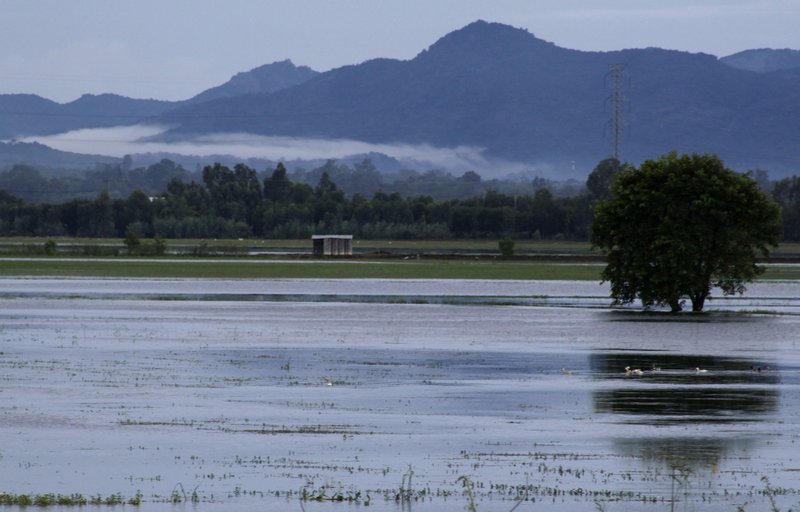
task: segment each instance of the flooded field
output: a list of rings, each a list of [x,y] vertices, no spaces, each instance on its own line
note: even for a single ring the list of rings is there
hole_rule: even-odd
[[[142,496],[138,510],[467,511],[472,500],[480,511],[541,510],[709,510],[716,511],[797,509],[800,504],[800,299],[800,282],[754,284],[745,297],[711,301],[711,314],[674,316],[608,308],[607,288],[588,282],[313,280],[0,279],[0,493]]]

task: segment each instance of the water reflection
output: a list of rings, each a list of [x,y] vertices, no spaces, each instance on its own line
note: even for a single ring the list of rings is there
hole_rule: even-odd
[[[646,437],[648,438],[617,439],[613,442],[615,451],[623,456],[640,458],[644,462],[662,464],[669,468],[685,468],[693,470],[708,468],[719,467],[722,461],[749,451],[754,442],[752,439],[743,439],[699,437]]]
[[[668,354],[652,351],[654,352],[631,352],[599,353],[590,355],[589,362],[593,375],[602,379],[622,379],[641,376],[643,381],[653,384],[714,385],[775,385],[780,383],[781,371],[767,362],[752,359],[710,356]],[[626,372],[625,367],[641,370],[641,374]]]
[[[597,378],[620,383],[618,388],[593,391],[592,400],[595,412],[636,416],[623,421],[655,425],[687,423],[727,423],[761,421],[778,411],[780,372],[762,361],[740,358],[678,355],[656,352],[614,353],[591,354],[589,362],[592,373]]]
[[[634,420],[638,423],[650,424],[701,423],[728,423],[764,420],[763,416],[777,412],[779,398],[777,390],[758,388],[683,387],[646,387],[634,389],[622,389],[594,392],[593,399],[595,412],[643,416]]]
[[[760,321],[759,317],[731,314],[719,311],[693,315],[677,315],[664,311],[637,311],[624,309],[611,311],[610,320],[614,322],[649,323],[669,323],[692,324],[699,324],[744,323],[748,323]]]

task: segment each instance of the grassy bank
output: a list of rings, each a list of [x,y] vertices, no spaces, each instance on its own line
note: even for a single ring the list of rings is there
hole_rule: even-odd
[[[365,254],[379,252],[404,255],[413,254],[457,254],[472,253],[488,255],[499,255],[498,241],[486,239],[465,239],[461,240],[353,240],[353,247],[355,254]],[[300,255],[311,253],[311,240],[269,240],[253,239],[231,240],[187,239],[166,240],[167,251],[174,254],[194,254],[206,252],[213,252],[243,255],[249,253],[288,253]],[[515,253],[519,255],[558,255],[589,256],[597,254],[587,242],[526,240],[515,242]],[[121,239],[60,238],[56,237],[52,239],[59,255],[79,254],[93,248],[103,248],[106,252],[115,250],[124,255],[128,250]],[[0,254],[19,255],[43,255],[45,241],[49,239],[28,237],[0,238]],[[149,239],[141,242],[148,243]]]
[[[398,260],[308,260],[284,261],[253,259],[222,260],[189,258],[183,259],[62,259],[38,258],[22,260],[0,260],[0,276],[52,276],[103,277],[210,278],[248,279],[265,278],[346,278],[421,279],[504,279],[527,280],[599,280],[603,266],[599,264],[555,263],[549,262],[453,259],[444,260],[428,259],[410,261]],[[762,279],[800,280],[800,267],[782,266],[770,266]]]
[[[93,259],[79,260],[41,258],[25,260],[0,260],[0,276],[53,276],[140,277],[229,278],[233,279],[260,278],[369,278],[402,279],[416,278],[425,279],[454,279],[599,280],[602,267],[597,265],[563,264],[552,263],[474,260],[368,261],[328,261],[324,260],[278,261],[246,259],[236,260],[212,260],[206,259],[162,260]]]
[[[162,258],[126,257],[127,249],[120,239],[85,239],[55,238],[56,255],[64,258],[42,257],[45,238],[20,238],[0,239],[0,256],[35,256],[30,259],[0,259],[0,276],[164,277],[253,279],[258,278],[289,278],[482,279],[555,280],[600,280],[603,259],[585,242],[555,241],[516,241],[515,252],[518,256],[510,260],[500,260],[497,240],[354,240],[356,258],[352,260],[315,260],[310,258],[311,240],[203,240],[197,239],[167,240],[167,250],[180,254]],[[769,267],[763,279],[800,280],[800,268],[784,264]],[[788,262],[800,259],[800,244],[783,244],[773,252],[776,262]],[[381,253],[384,257],[374,258],[375,253]]]
[[[352,241],[354,250],[358,254],[385,252],[396,254],[453,254],[476,253],[487,255],[499,255],[498,241],[493,239],[425,240],[356,240]],[[166,239],[167,251],[188,254],[197,253],[198,249],[245,254],[249,252],[311,254],[311,240],[273,240],[255,239],[227,240],[205,239]],[[562,255],[576,257],[597,257],[601,255],[587,242],[542,240],[516,240],[514,249],[516,255],[538,255],[545,256]],[[122,239],[76,238],[52,237],[59,253],[68,253],[76,248],[93,247],[114,248],[124,255],[127,250]],[[45,242],[52,238],[30,237],[9,237],[0,239],[0,254],[27,255],[42,254]],[[800,243],[784,243],[771,252],[776,261],[793,259],[800,260]],[[143,238],[142,243],[152,242]]]

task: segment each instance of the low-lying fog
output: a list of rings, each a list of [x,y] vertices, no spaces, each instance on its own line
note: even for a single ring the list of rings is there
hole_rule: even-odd
[[[339,159],[354,155],[373,153],[381,153],[417,167],[429,167],[460,172],[467,170],[488,170],[501,168],[504,174],[531,170],[532,165],[510,162],[489,161],[480,147],[462,146],[448,148],[400,143],[374,143],[344,139],[302,138],[278,136],[263,136],[245,133],[200,135],[180,141],[163,141],[158,138],[168,127],[153,125],[135,125],[106,128],[81,129],[58,134],[26,137],[21,142],[37,142],[58,150],[86,154],[100,154],[105,156],[122,157],[129,154],[170,153],[203,157],[218,155],[231,155],[240,159],[260,158],[278,161],[327,159]]]

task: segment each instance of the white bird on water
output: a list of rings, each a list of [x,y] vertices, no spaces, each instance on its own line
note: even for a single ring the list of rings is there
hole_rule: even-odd
[[[698,373],[706,373],[709,371],[706,369],[702,369],[698,367],[695,368],[697,374]]]
[[[631,369],[630,366],[626,366],[625,369],[625,374],[629,376],[632,375],[636,376],[640,376],[644,375],[644,372],[640,369]]]

